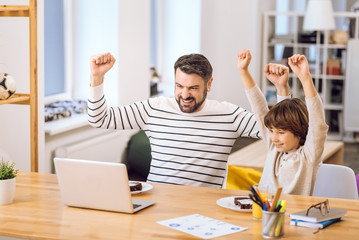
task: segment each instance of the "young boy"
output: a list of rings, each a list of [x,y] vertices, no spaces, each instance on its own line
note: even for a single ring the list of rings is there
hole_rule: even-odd
[[[264,96],[254,81],[248,70],[251,59],[251,53],[247,50],[241,50],[238,54],[238,68],[242,78],[250,104],[262,131],[263,140],[265,141],[268,152],[262,176],[259,184],[261,188],[268,189],[269,192],[275,192],[278,187],[283,187],[282,193],[305,195],[312,195],[314,185],[319,167],[322,162],[321,156],[324,148],[328,127],[325,122],[322,102],[316,90],[309,72],[308,63],[304,55],[294,55],[288,59],[288,63],[292,70],[298,77],[304,89],[306,106],[302,100],[295,98],[282,100],[275,105],[269,110]],[[267,64],[264,71],[267,78],[276,86],[278,96],[289,92],[289,87],[288,83],[289,75],[289,69],[285,66],[277,64]]]

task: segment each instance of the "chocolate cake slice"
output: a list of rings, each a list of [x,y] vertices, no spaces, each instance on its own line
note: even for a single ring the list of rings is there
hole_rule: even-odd
[[[130,191],[141,191],[142,189],[142,183],[138,182],[129,182]]]
[[[242,209],[252,209],[252,200],[248,197],[235,197],[234,199],[234,203],[235,205],[240,207]]]

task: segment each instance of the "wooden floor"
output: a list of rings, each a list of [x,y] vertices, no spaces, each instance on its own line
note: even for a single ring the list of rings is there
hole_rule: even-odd
[[[344,165],[349,167],[352,168],[355,173],[355,174],[359,174],[359,143],[344,143]],[[256,139],[246,138],[238,138],[234,145],[232,149],[232,152],[236,151],[241,148],[256,141]]]

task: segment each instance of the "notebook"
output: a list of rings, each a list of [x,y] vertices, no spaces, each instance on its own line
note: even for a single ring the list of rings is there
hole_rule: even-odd
[[[60,189],[62,201],[65,205],[75,207],[103,210],[127,213],[134,213],[139,211],[154,204],[156,201],[137,199],[132,199],[127,172],[126,165],[119,163],[103,162],[63,158],[54,158],[54,163]]]
[[[335,218],[330,220],[319,222],[309,222],[301,220],[293,219],[290,220],[290,225],[306,227],[318,229],[322,229],[332,224],[340,221],[342,219],[340,218]]]
[[[319,209],[312,208],[309,212],[308,216],[306,216],[307,209],[299,212],[292,213],[288,216],[292,219],[294,219],[301,220],[311,222],[321,222],[333,219],[340,218],[347,215],[347,210],[343,209],[334,208],[330,208],[329,213],[322,215]]]

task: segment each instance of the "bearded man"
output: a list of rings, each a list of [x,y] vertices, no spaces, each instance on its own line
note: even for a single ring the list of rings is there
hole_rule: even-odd
[[[107,106],[103,91],[104,75],[111,69],[115,62],[115,58],[109,53],[93,55],[90,60],[91,76],[90,92],[88,100],[88,120],[91,126],[99,128],[122,130],[134,129],[143,130],[149,138],[152,156],[150,170],[146,181],[161,183],[221,188],[224,183],[226,172],[227,160],[234,143],[238,137],[250,137],[259,138],[259,132],[254,115],[243,108],[230,103],[207,99],[207,93],[210,92],[213,80],[212,73],[212,66],[206,57],[200,54],[191,54],[182,56],[174,63],[175,79],[175,98],[161,96],[134,103],[130,105],[111,107]]]

